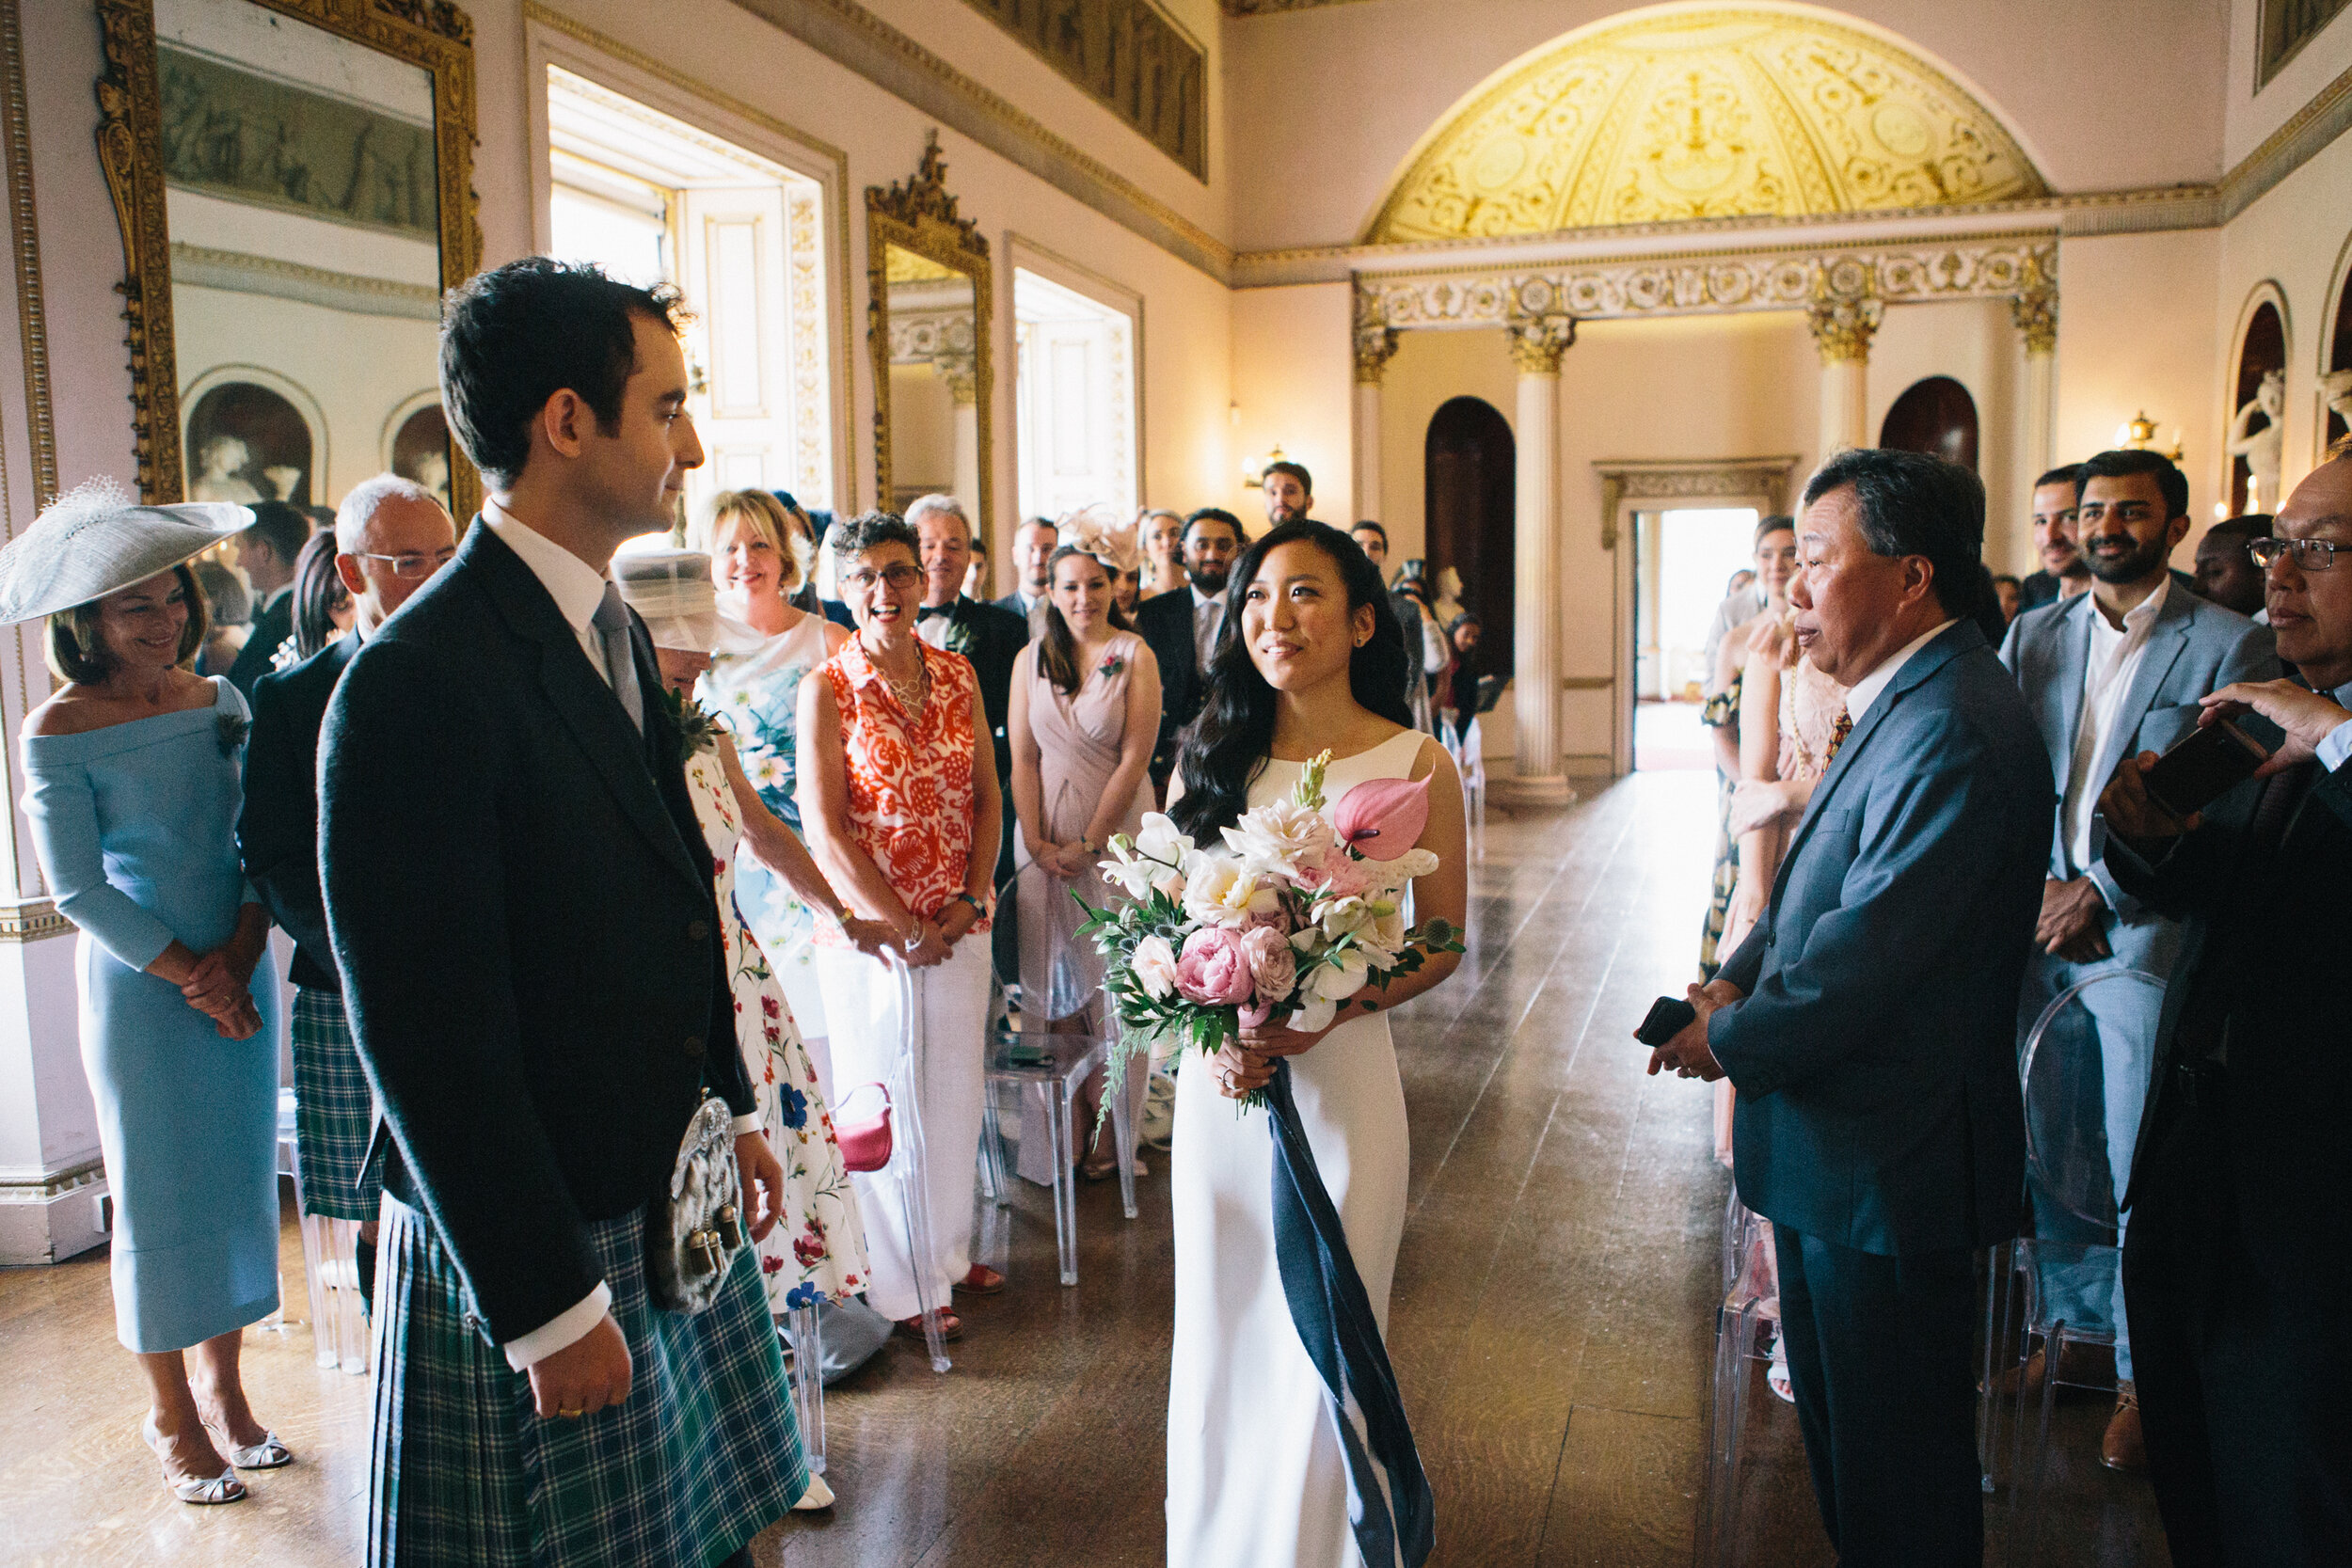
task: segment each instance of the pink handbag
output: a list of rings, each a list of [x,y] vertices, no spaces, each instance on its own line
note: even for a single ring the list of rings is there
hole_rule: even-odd
[[[893,1154],[892,1108],[887,1085],[877,1083],[869,1085],[881,1093],[883,1102],[881,1114],[869,1120],[851,1123],[835,1118],[835,1137],[848,1170],[856,1173],[870,1173],[884,1169]]]

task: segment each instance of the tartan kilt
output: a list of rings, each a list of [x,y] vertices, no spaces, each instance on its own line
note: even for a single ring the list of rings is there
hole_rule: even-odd
[[[646,1294],[644,1213],[587,1225],[634,1365],[630,1395],[620,1405],[577,1420],[537,1418],[529,1382],[474,1325],[457,1269],[423,1214],[389,1196],[383,1206],[375,1315],[376,1384],[368,1563],[536,1568],[646,1562],[691,1568],[723,1560],[788,1511],[808,1485],[787,1379],[751,1248],[738,1260],[717,1303],[695,1317],[656,1309]]]
[[[296,1147],[303,1211],[309,1214],[349,1221],[373,1221],[379,1216],[380,1175],[365,1166],[374,1118],[372,1092],[356,1050],[340,993],[298,986],[293,1009],[291,1031],[296,1109]]]

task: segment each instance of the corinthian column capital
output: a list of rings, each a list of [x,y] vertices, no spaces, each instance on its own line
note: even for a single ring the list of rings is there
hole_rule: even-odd
[[[1356,383],[1362,385],[1377,386],[1381,380],[1387,364],[1398,351],[1400,335],[1396,328],[1385,326],[1366,326],[1357,329],[1354,343]]]
[[[1522,374],[1557,375],[1563,356],[1576,339],[1576,318],[1566,315],[1519,316],[1507,323],[1512,357]]]

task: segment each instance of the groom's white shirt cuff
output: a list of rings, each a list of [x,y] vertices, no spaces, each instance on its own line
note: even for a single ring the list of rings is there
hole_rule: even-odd
[[[612,1297],[609,1286],[601,1281],[586,1298],[539,1327],[505,1344],[502,1349],[511,1368],[519,1372],[582,1339],[608,1314]]]

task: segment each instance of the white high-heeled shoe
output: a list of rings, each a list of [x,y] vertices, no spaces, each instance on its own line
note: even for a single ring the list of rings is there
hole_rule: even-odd
[[[802,1496],[792,1506],[792,1512],[815,1512],[832,1508],[835,1501],[834,1496],[821,1476],[812,1473],[808,1479],[808,1486]]]
[[[165,1476],[167,1485],[180,1501],[196,1505],[220,1505],[244,1500],[250,1494],[231,1469],[209,1479],[174,1480],[167,1465]],[[163,1455],[163,1439],[151,1415],[142,1421],[141,1434],[145,1442],[161,1459]]]
[[[291,1451],[274,1433],[265,1431],[262,1442],[249,1447],[229,1447],[224,1449],[233,1468],[248,1470],[265,1470],[283,1466],[291,1463],[294,1457]]]

